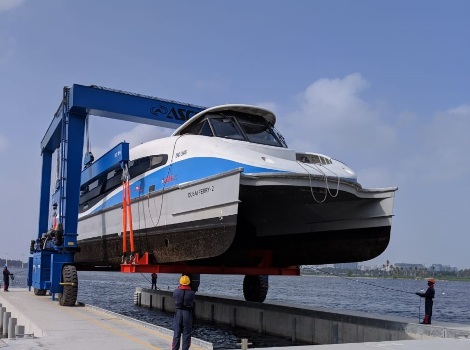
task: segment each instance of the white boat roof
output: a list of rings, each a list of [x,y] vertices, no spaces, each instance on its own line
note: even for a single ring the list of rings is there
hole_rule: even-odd
[[[256,106],[240,104],[228,104],[224,105],[221,105],[208,108],[202,111],[191,118],[173,132],[172,136],[180,135],[181,131],[185,129],[190,125],[202,119],[206,114],[211,113],[226,111],[233,111],[256,115],[263,117],[267,122],[274,126],[276,121],[276,117],[273,112],[264,108]]]

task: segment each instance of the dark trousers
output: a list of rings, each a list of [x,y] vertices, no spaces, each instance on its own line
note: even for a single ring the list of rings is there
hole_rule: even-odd
[[[431,324],[432,311],[433,305],[433,300],[431,299],[429,300],[425,300],[425,314],[423,322],[423,324]]]
[[[192,310],[188,309],[177,309],[174,318],[174,333],[172,345],[172,350],[179,350],[180,346],[180,339],[182,335],[182,350],[188,350],[190,346],[191,342],[192,322],[193,324],[192,314]]]

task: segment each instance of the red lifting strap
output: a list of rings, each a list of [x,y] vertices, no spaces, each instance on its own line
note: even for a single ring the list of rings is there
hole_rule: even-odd
[[[130,196],[130,192],[129,179],[123,181],[123,188],[122,192],[123,194],[123,198],[122,209],[123,207],[122,215],[122,219],[123,245],[122,243],[123,250],[123,254],[127,254],[127,227],[129,223],[129,234],[131,254],[133,255],[135,251],[134,248],[134,241],[132,213]]]

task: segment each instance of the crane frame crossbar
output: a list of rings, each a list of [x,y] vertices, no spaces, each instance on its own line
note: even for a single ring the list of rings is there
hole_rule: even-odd
[[[300,269],[298,266],[294,266],[283,268],[270,267],[266,266],[250,267],[237,267],[215,266],[196,266],[184,264],[150,264],[150,260],[148,252],[141,257],[137,254],[133,263],[129,263],[121,264],[121,272],[128,273],[174,273],[197,274],[222,274],[245,275],[277,275],[300,276]]]

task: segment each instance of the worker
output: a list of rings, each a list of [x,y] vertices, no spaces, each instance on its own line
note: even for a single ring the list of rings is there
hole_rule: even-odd
[[[182,350],[188,350],[190,346],[193,320],[193,311],[195,296],[195,292],[190,289],[190,278],[186,275],[182,275],[179,282],[181,284],[175,289],[173,294],[175,305],[174,328],[174,333],[172,345],[172,350],[179,350],[181,337],[182,335]]]
[[[7,265],[4,265],[3,273],[4,291],[4,292],[8,292],[9,290],[8,291],[9,285],[10,277],[11,275],[13,280],[14,277],[13,276],[14,276],[8,269]]]
[[[425,298],[425,313],[424,318],[422,322],[419,323],[423,324],[431,324],[432,311],[433,305],[433,299],[435,295],[435,291],[434,288],[435,282],[434,278],[429,278],[427,283],[428,287],[425,293],[423,293],[417,292],[416,295]]]
[[[152,273],[151,276],[151,289],[155,289],[156,291],[157,287],[157,275],[156,273]]]
[[[189,277],[191,282],[190,285],[191,289],[196,293],[198,292],[198,290],[200,283],[200,274],[189,274],[188,277]]]

